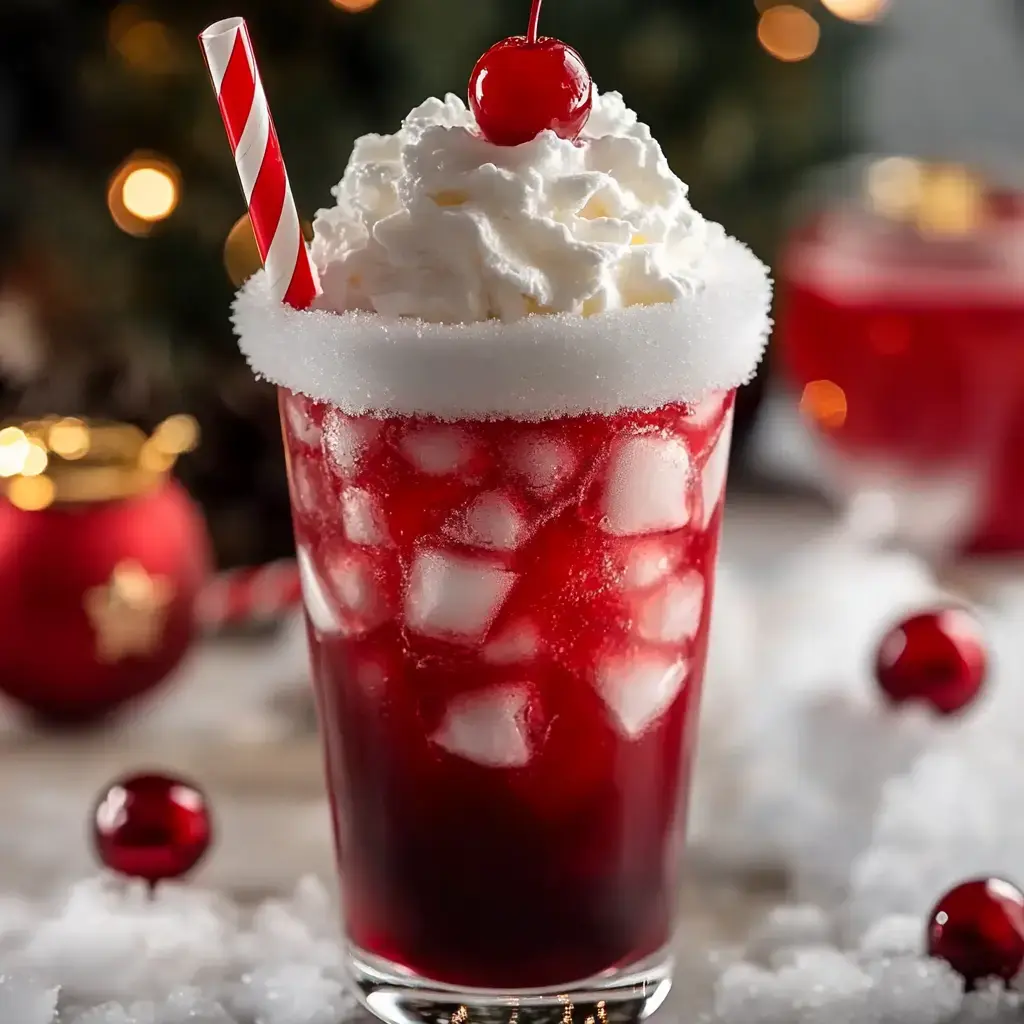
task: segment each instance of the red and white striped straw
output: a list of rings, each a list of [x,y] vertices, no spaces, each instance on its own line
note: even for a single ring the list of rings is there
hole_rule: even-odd
[[[273,297],[299,309],[308,307],[319,291],[318,276],[307,251],[275,128],[256,62],[247,26],[243,18],[231,18],[213,24],[201,33],[200,39],[238,171],[259,251],[264,262]]]

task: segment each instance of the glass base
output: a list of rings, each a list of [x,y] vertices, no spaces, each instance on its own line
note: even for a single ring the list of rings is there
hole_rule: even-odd
[[[374,1015],[388,1024],[630,1024],[647,1019],[661,1007],[671,990],[674,961],[667,948],[638,963],[608,971],[587,980],[559,988],[502,991],[487,989],[469,990],[430,981],[378,957],[350,947],[347,964],[359,1002]]]

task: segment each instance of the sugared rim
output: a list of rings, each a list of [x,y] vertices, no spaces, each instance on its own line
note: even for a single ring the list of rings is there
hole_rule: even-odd
[[[632,307],[585,318],[569,315],[536,315],[510,324],[496,321],[451,325],[385,318],[372,314],[299,311],[271,302],[262,271],[240,289],[233,308],[233,322],[243,352],[257,375],[314,399],[330,402],[350,414],[429,415],[440,419],[481,418],[545,419],[570,414],[652,408],[674,401],[696,402],[712,391],[740,386],[752,377],[763,354],[770,328],[771,283],[768,270],[744,244],[727,237],[709,253],[704,280],[691,296],[670,304]]]

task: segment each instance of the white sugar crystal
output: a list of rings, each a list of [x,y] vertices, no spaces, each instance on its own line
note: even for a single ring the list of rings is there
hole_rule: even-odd
[[[463,432],[455,428],[439,427],[416,429],[405,435],[400,442],[400,450],[419,471],[432,476],[444,476],[459,473],[474,454],[472,440]]]
[[[286,414],[292,435],[303,444],[313,447],[319,446],[321,442],[321,429],[295,400],[290,400],[286,407]]]
[[[604,528],[610,533],[621,536],[666,531],[686,526],[690,517],[687,491],[693,471],[689,452],[682,440],[651,435],[632,438],[617,445],[612,457],[605,497]]]
[[[626,556],[623,583],[628,589],[643,589],[654,585],[668,575],[675,567],[678,561],[678,553],[659,540],[646,540],[635,543]]]
[[[869,958],[878,958],[915,955],[923,954],[926,924],[922,918],[911,915],[890,915],[875,922],[861,937],[859,948],[862,955]]]
[[[568,444],[555,438],[539,436],[531,436],[520,442],[512,451],[511,466],[535,496],[542,498],[552,498],[560,487],[572,477],[576,470],[576,456]]]
[[[827,945],[833,938],[834,926],[823,909],[810,903],[775,907],[752,931],[747,941],[747,956],[766,963],[779,951],[793,948]]]
[[[609,656],[598,665],[596,681],[597,689],[623,731],[629,738],[637,738],[669,708],[682,690],[689,667],[688,662],[682,658],[672,659],[653,652],[640,652]]]
[[[703,524],[706,528],[724,496],[729,465],[733,420],[731,412],[714,446],[706,461],[702,471],[701,480]]]
[[[678,643],[692,639],[697,633],[703,609],[704,581],[699,573],[692,571],[679,578],[670,578],[655,592],[646,596],[641,602],[637,613],[636,628],[641,637],[652,642]]]
[[[451,753],[487,767],[523,767],[529,762],[531,753],[525,716],[529,698],[528,694],[523,688],[502,687],[489,691],[467,695],[456,699],[449,707],[442,725],[432,738],[435,743]]]
[[[509,626],[486,644],[483,653],[483,660],[490,664],[497,665],[516,664],[532,660],[537,654],[541,641],[536,627],[529,623],[524,622]]]
[[[450,639],[472,644],[483,637],[500,610],[515,581],[515,573],[483,560],[457,556],[437,549],[426,549],[417,554],[413,565],[405,601],[405,618],[410,630],[428,636]]]
[[[327,594],[316,570],[309,552],[304,547],[299,547],[296,553],[305,608],[315,630],[321,634],[330,634],[338,632],[341,628],[341,623],[332,602]]]
[[[457,514],[445,530],[446,535],[465,544],[492,550],[508,552],[518,549],[529,536],[529,527],[522,515],[507,496],[497,492],[478,495],[465,511]]]
[[[388,541],[388,533],[383,513],[373,494],[360,488],[348,487],[342,491],[341,498],[343,524],[346,536],[352,543],[368,546],[382,545]]]
[[[380,423],[369,418],[351,419],[342,415],[336,410],[330,409],[324,418],[323,446],[342,474],[351,475],[357,471],[360,460],[380,430]]]
[[[0,974],[0,1021],[11,1024],[51,1024],[55,1016],[59,989],[24,978],[7,976]]]
[[[745,246],[716,232],[701,264],[699,285],[678,301],[609,311],[588,319],[577,315],[530,316],[517,321],[440,324],[354,312],[341,315],[315,310],[292,310],[271,298],[265,273],[257,273],[239,292],[233,318],[242,349],[258,372],[277,383],[333,403],[348,413],[380,412],[433,415],[448,421],[471,416],[505,416],[538,421],[567,413],[613,413],[623,409],[654,408],[669,402],[702,400],[709,392],[732,388],[750,379],[763,352],[768,329],[770,293],[767,270]]]
[[[960,1008],[963,995],[963,981],[945,962],[914,957],[899,957],[880,961],[865,968],[875,984],[869,1006],[875,1019],[903,1024],[947,1024]]]
[[[283,966],[261,967],[245,977],[234,1002],[234,1012],[264,1024],[336,1024],[352,1006],[352,1001],[336,978],[326,976],[321,968],[313,965],[292,964]]]

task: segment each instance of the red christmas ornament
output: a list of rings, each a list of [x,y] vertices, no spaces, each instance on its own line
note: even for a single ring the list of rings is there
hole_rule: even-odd
[[[589,118],[593,101],[593,83],[583,60],[573,48],[558,40],[537,36],[542,0],[533,0],[528,36],[510,37],[494,45],[479,60],[470,79],[469,102],[481,132],[492,143],[503,146],[515,146],[534,140],[543,130],[552,130],[563,139],[576,140]]]
[[[112,784],[100,798],[93,816],[94,841],[99,858],[106,867],[124,876],[144,879],[150,883],[181,877],[197,865],[210,846],[212,827],[206,799],[198,788],[183,780],[156,774],[141,774],[126,777]]]
[[[904,620],[884,637],[878,649],[876,660],[876,677],[883,694],[894,704],[916,701],[928,703],[942,714],[953,714],[963,709],[975,699],[983,684],[987,669],[987,648],[981,628],[976,619],[964,609],[948,608],[922,613]]]
[[[27,474],[6,477],[0,505],[0,692],[52,723],[80,723],[100,718],[165,680],[187,652],[195,635],[195,603],[208,574],[209,544],[202,515],[180,484],[168,473],[175,457],[168,450],[177,440],[156,432],[151,438],[130,426],[65,420],[12,427],[0,432],[0,454],[13,460],[24,448]]]
[[[941,899],[930,915],[927,936],[927,949],[930,956],[943,959],[964,978],[969,988],[985,978],[995,977],[1009,982],[1019,973],[1024,963],[1024,893],[1013,884],[999,878],[990,878],[969,881],[956,886]]]

